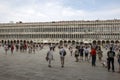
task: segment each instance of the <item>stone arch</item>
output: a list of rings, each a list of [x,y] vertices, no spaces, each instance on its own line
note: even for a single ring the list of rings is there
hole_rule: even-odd
[[[24,40],[24,44],[25,43],[28,41]]]
[[[100,46],[101,43],[100,39],[99,41],[98,39],[97,44],[99,44]]]
[[[27,41],[28,44],[31,42]]]
[[[105,44],[106,43],[103,39],[102,42],[102,44]]]
[[[17,41],[18,45],[20,41],[18,39]]]
[[[24,42],[22,41],[24,40],[20,40],[20,43]]]
[[[79,44],[78,40],[76,43],[77,44]]]
[[[68,43],[71,43],[70,39],[69,41],[68,39]]]
[[[72,40],[72,44],[75,44],[75,40]]]
[[[114,40],[111,40],[111,43],[114,43]]]
[[[31,43],[33,43],[32,39],[30,42]]]
[[[80,42],[80,44],[85,44],[82,42]]]
[[[95,44],[98,42],[95,40],[94,39],[92,43]]]
[[[60,40],[59,43],[60,46],[63,46],[63,40]]]
[[[108,41],[107,39],[106,43],[110,43],[109,39]]]
[[[16,43],[18,41],[15,40],[12,42]]]
[[[7,41],[8,45],[10,42],[8,39]]]
[[[13,41],[13,40],[10,41],[12,45]]]
[[[4,43],[4,40],[1,40],[2,43]]]
[[[61,41],[60,39],[60,43],[63,43],[62,39]]]
[[[116,40],[115,42],[116,44],[119,43],[119,40]]]
[[[7,42],[5,39],[4,43],[6,44]]]
[[[64,40],[64,43],[67,43],[67,40]]]

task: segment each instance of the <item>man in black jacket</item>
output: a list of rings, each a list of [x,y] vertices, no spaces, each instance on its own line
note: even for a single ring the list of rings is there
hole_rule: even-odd
[[[109,72],[111,67],[110,64],[112,64],[112,70],[114,73],[114,61],[115,53],[112,49],[112,47],[110,47],[110,51],[107,52],[108,60],[108,70]]]

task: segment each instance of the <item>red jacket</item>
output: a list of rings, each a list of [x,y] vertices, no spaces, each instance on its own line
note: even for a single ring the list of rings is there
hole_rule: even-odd
[[[12,44],[11,49],[12,50],[14,50],[14,46]]]
[[[96,55],[96,50],[95,49],[91,49],[91,55]]]

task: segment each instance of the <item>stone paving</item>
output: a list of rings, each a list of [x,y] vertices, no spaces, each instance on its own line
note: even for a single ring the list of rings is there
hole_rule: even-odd
[[[102,63],[101,65],[99,61],[97,61],[97,66],[92,68],[91,63],[83,61],[81,62],[75,62],[75,60],[74,56],[70,56],[69,52],[67,50],[67,53],[65,61],[65,67],[63,68],[61,68],[59,55],[58,52],[59,51],[57,48],[54,54],[54,59],[55,59],[52,63],[52,68],[50,68],[48,67],[48,63],[45,59],[46,54],[48,50],[48,49],[46,46],[45,48],[39,51],[36,51],[36,54],[29,54],[26,52],[27,53],[14,52],[14,56],[13,54],[12,56],[9,50],[8,55],[5,55],[4,49],[0,48],[0,80],[120,80],[120,74],[116,72],[108,72],[106,68],[102,67]],[[115,65],[115,69],[117,72],[118,64],[117,66],[117,61],[116,59]],[[106,52],[107,51],[103,52],[106,53]],[[105,56],[107,55],[105,54],[104,54]],[[104,58],[105,60],[105,57]]]

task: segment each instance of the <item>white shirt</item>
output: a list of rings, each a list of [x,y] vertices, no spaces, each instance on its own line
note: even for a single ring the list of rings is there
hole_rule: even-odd
[[[53,58],[53,50],[49,51],[48,52],[48,58],[52,60]]]
[[[88,48],[86,48],[88,49],[84,48],[84,53],[89,53],[89,52]]]
[[[60,53],[61,53],[60,57],[64,57],[64,55],[63,55],[65,50],[64,49],[63,47],[61,50],[60,48]]]

